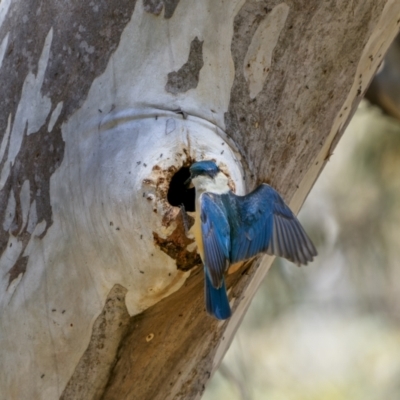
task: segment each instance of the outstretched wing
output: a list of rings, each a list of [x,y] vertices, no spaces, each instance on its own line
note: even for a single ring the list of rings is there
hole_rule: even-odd
[[[205,260],[204,261],[205,271],[214,287],[219,288],[222,286],[224,273],[229,266],[230,240],[230,230],[227,218],[223,210],[222,203],[219,195],[211,193],[203,193],[200,198],[201,211],[200,211],[202,236]]]
[[[299,265],[313,260],[317,253],[313,244],[305,232],[297,218],[274,189],[268,185],[263,184],[251,193],[243,197],[234,195],[233,193],[225,195],[224,202],[228,201],[231,205],[230,210],[237,210],[228,216],[231,229],[231,262],[233,263],[250,258],[261,252],[283,257]],[[240,217],[235,219],[235,215]]]

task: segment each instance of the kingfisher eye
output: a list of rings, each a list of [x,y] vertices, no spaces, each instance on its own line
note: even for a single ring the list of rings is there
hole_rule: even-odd
[[[214,169],[213,170],[209,170],[205,171],[205,175],[211,178],[212,179],[214,179],[218,173],[219,171]]]

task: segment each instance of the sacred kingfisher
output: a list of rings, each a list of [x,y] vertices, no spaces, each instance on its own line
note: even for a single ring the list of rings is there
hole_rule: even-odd
[[[224,274],[232,264],[249,259],[259,253],[281,256],[299,265],[305,265],[317,255],[317,251],[296,217],[277,192],[270,186],[263,183],[252,192],[244,196],[236,196],[229,187],[227,176],[221,172],[215,162],[208,160],[193,163],[190,168],[190,178],[196,190],[195,219],[193,231],[200,255],[203,262],[205,275],[205,299],[207,312],[218,319],[227,319],[232,315],[226,291]]]

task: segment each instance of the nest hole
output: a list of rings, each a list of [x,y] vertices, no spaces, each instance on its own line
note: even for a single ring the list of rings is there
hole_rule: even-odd
[[[168,202],[173,206],[177,207],[184,206],[186,211],[192,212],[195,211],[195,188],[189,188],[189,184],[184,184],[190,177],[190,172],[188,167],[181,167],[172,177],[170,183],[168,192],[167,197]]]

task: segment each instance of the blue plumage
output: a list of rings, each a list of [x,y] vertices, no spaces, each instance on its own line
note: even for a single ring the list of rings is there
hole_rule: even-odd
[[[223,320],[229,318],[231,315],[231,311],[227,295],[225,283],[222,277],[222,285],[218,288],[214,287],[205,268],[205,294],[206,308],[209,313],[214,316],[218,319]]]
[[[206,193],[201,196],[201,208],[200,212],[202,237],[204,250],[204,262],[207,267],[207,274],[214,287],[221,288],[224,273],[229,267],[231,245],[230,236],[230,227],[223,208],[220,196],[210,193]],[[220,203],[218,206],[216,203]]]
[[[190,169],[193,182],[196,188],[196,192],[200,214],[202,243],[203,252],[202,256],[205,272],[205,286],[206,308],[208,313],[219,319],[227,319],[231,314],[225,287],[224,274],[231,264],[248,259],[262,252],[283,257],[299,265],[312,261],[317,252],[298,220],[277,192],[267,184],[262,184],[247,196],[238,196],[228,189],[226,176],[221,180],[227,187],[223,190],[214,183],[221,173],[215,163],[211,161],[202,161],[193,164]]]

